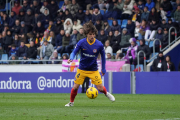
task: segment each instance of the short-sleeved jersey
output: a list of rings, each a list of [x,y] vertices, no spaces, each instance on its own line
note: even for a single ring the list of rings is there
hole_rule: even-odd
[[[79,68],[80,70],[93,71],[97,71],[98,69],[97,62],[97,58],[100,52],[101,55],[104,54],[104,49],[103,45],[99,40],[95,39],[94,40],[92,43],[88,43],[90,42],[86,39],[88,38],[83,38],[85,39],[80,40],[77,44],[73,52],[75,55],[80,49],[81,51],[81,56]],[[69,58],[72,59],[74,58]]]

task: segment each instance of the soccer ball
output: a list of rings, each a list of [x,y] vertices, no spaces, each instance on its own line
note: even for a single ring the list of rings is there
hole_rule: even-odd
[[[91,87],[87,89],[86,93],[87,97],[91,99],[95,99],[98,95],[98,90],[96,88],[92,87]]]

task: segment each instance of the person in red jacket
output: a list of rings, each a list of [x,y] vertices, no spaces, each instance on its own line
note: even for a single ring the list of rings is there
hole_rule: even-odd
[[[22,7],[21,6],[19,2],[17,1],[15,1],[14,6],[12,9],[12,11],[13,11],[17,14],[15,15],[19,15],[19,12]]]

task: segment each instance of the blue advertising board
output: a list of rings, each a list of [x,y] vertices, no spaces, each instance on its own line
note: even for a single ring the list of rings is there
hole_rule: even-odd
[[[63,72],[58,73],[0,73],[0,92],[9,93],[70,93],[72,88],[74,84],[74,80],[75,74],[74,72]],[[103,83],[104,85],[107,89],[108,91],[108,74],[106,74],[103,78],[102,76]],[[89,86],[90,87],[94,87],[94,85],[90,83]],[[80,93],[81,91],[81,87],[78,91]]]
[[[113,93],[122,94],[130,94],[131,92],[131,83],[130,80],[131,82],[130,76],[130,72],[113,72]]]
[[[137,72],[136,75],[136,93],[139,94],[180,94],[180,73],[178,72]]]

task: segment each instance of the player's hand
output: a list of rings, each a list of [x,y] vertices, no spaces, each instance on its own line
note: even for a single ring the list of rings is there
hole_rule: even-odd
[[[73,60],[68,59],[67,63],[70,64],[72,61]]]
[[[102,76],[104,76],[106,72],[106,70],[102,70],[101,72]]]

